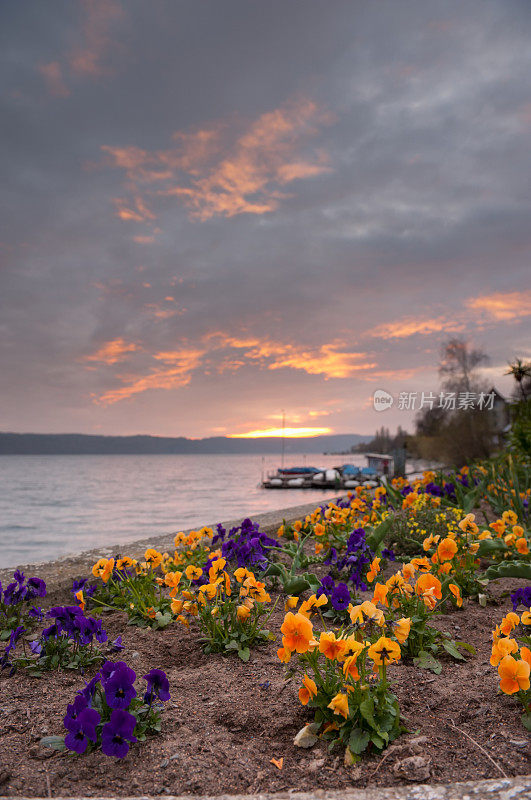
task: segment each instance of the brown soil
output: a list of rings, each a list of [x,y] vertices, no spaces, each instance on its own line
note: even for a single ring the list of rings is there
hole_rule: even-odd
[[[197,632],[176,625],[157,632],[125,626],[125,616],[117,612],[103,617],[110,640],[121,634],[127,649],[114,658],[126,660],[140,677],[155,666],[168,672],[172,699],[163,707],[162,734],[132,747],[123,763],[98,751],[78,758],[44,748],[38,744],[43,735],[64,734],[62,722],[66,707],[85,680],[79,674],[49,673],[39,679],[22,674],[0,677],[0,795],[49,796],[114,796],[242,793],[266,791],[328,789],[368,785],[393,786],[406,782],[393,773],[395,763],[416,750],[365,757],[361,764],[345,769],[341,752],[328,753],[323,742],[309,751],[294,747],[292,738],[311,717],[311,711],[301,706],[297,697],[299,679],[284,680],[284,667],[276,656],[277,643],[254,651],[247,665],[234,656],[204,655],[197,641]],[[494,602],[484,609],[471,602],[437,620],[438,627],[474,645],[478,653],[463,664],[447,659],[439,676],[405,663],[393,668],[394,687],[410,733],[397,741],[405,744],[413,735],[428,737],[420,749],[430,760],[431,781],[440,782],[500,777],[502,771],[509,776],[529,773],[529,736],[520,723],[521,709],[514,699],[497,693],[497,670],[489,665],[491,629],[512,606],[506,594],[525,582],[503,578],[489,585]],[[50,604],[71,602],[71,596],[61,589],[47,598]],[[269,627],[277,632],[284,614],[279,609]],[[270,762],[272,758],[284,758],[282,771]]]

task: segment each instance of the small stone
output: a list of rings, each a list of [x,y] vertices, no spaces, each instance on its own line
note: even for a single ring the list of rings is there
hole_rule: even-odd
[[[169,767],[169,759],[167,758],[160,763],[160,768],[166,768],[168,765]]]
[[[317,736],[312,732],[310,725],[306,725],[298,732],[294,738],[293,742],[295,746],[303,748],[310,748],[314,746],[319,740]]]
[[[426,736],[418,736],[403,742],[392,744],[388,749],[389,754],[399,755],[404,757],[409,756],[421,755],[423,751],[424,747],[428,740]]]
[[[140,653],[137,651],[133,651],[131,654],[131,658],[136,661],[139,657],[140,659]]]
[[[424,756],[419,755],[415,755],[396,762],[393,767],[393,772],[396,776],[401,777],[410,782],[420,782],[429,780],[430,776],[430,759]]]
[[[41,747],[37,745],[33,745],[28,751],[29,757],[39,760],[44,760],[51,757],[56,753],[53,749],[46,747]]]
[[[326,762],[326,758],[313,758],[308,765],[307,770],[311,772],[315,772],[325,766]]]
[[[408,744],[411,746],[417,746],[422,744],[426,744],[428,742],[428,738],[425,736],[418,736],[408,740]]]

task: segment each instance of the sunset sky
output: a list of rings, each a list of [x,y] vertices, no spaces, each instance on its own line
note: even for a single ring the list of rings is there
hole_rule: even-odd
[[[525,0],[93,0],[4,0],[0,3],[2,158],[0,242],[0,431],[182,435],[186,436],[238,435],[280,428],[283,410],[290,430],[370,434],[380,425],[411,427],[414,414],[397,408],[378,413],[372,409],[372,392],[436,391],[440,344],[453,335],[463,336],[491,357],[484,379],[508,394],[507,360],[531,357],[531,46],[531,2]]]

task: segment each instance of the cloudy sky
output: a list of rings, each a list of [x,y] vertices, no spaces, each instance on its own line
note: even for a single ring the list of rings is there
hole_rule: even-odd
[[[507,360],[531,356],[531,195],[531,4],[524,0],[78,0],[5,0],[0,4],[2,155],[0,258],[0,430],[206,436],[276,429],[284,409],[288,427],[370,433],[381,424],[411,426],[412,413],[397,408],[377,414],[370,399],[377,388],[397,394],[438,389],[437,365],[441,343],[457,334],[491,355],[485,379],[508,393]]]

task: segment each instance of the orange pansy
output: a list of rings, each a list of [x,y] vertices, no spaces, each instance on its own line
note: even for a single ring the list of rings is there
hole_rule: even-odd
[[[387,595],[389,591],[389,588],[386,584],[376,583],[374,590],[372,601],[375,604],[380,603],[385,606],[389,606],[388,605]]]
[[[328,705],[328,708],[331,708],[335,714],[342,715],[346,720],[348,716],[348,696],[342,693],[338,693],[331,701]]]
[[[311,699],[317,695],[317,687],[315,682],[305,674],[303,678],[303,686],[301,686],[298,693],[301,704],[306,705],[309,701]]]
[[[498,666],[498,671],[500,678],[500,689],[505,693],[511,695],[521,690],[527,690],[530,686],[530,665],[525,661],[518,661],[509,654],[503,658]]]
[[[446,561],[450,560],[454,557],[457,552],[457,546],[454,540],[448,537],[440,542],[437,548],[437,554],[440,561]]]
[[[519,616],[515,613],[511,611],[505,616],[500,624],[500,631],[506,636],[519,624],[520,620]]]
[[[285,617],[281,630],[283,637],[282,641],[284,648],[300,653],[304,653],[308,651],[313,635],[313,627],[311,622],[306,617],[299,613],[293,614],[292,612],[288,612]]]
[[[325,655],[325,657],[331,660],[335,660],[345,653],[348,645],[344,639],[336,639],[335,633],[331,631],[321,632],[319,643],[319,651]]]
[[[442,599],[442,586],[440,581],[434,576],[428,573],[420,575],[415,584],[415,592],[421,596],[429,592],[437,599]]]
[[[410,632],[411,626],[411,618],[402,618],[393,623],[393,628],[397,641],[403,644],[408,637]]]
[[[520,554],[525,554],[526,556],[529,552],[529,547],[526,539],[522,537],[518,539],[517,539],[515,543],[515,546],[517,550]]]
[[[456,599],[457,605],[459,607],[461,607],[463,603],[460,588],[459,586],[453,583],[449,583],[449,589]]]
[[[376,666],[385,666],[399,660],[401,656],[400,646],[395,642],[387,637],[384,636],[379,638],[377,642],[373,644],[369,647],[368,654]]]
[[[515,639],[503,637],[493,642],[491,653],[490,664],[493,666],[497,666],[503,658],[513,653],[518,651],[518,644]]]

